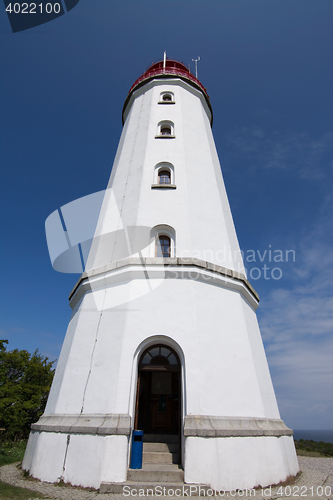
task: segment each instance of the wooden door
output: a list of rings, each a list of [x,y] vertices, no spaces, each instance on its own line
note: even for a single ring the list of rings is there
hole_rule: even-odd
[[[151,413],[150,419],[151,423],[151,432],[156,433],[178,433],[179,421],[178,382],[179,378],[177,373],[155,371],[157,372],[152,372],[150,405]]]

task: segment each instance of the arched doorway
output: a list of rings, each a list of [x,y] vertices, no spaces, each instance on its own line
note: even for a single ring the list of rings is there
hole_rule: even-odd
[[[143,430],[147,434],[179,434],[180,424],[180,397],[181,393],[180,382],[180,375],[181,367],[178,355],[173,349],[168,346],[160,344],[156,344],[146,349],[142,354],[139,361],[135,424],[135,429]]]

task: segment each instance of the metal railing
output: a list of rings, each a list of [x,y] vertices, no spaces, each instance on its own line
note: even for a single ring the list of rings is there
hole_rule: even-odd
[[[197,84],[208,97],[206,89],[196,77],[187,71],[177,68],[173,68],[167,67],[165,68],[159,68],[147,71],[136,80],[130,89],[129,93],[131,93],[134,88],[141,82],[147,79],[158,75],[165,74],[170,74],[175,75],[182,76],[192,81]]]

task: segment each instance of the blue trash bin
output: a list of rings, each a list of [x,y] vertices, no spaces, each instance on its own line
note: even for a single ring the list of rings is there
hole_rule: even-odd
[[[143,431],[137,430],[133,430],[132,439],[132,448],[131,455],[130,468],[133,469],[142,469],[142,465],[143,443]]]

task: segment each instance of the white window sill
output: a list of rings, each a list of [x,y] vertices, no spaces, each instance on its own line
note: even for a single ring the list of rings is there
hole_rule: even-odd
[[[175,104],[175,101],[159,101],[158,104],[168,104],[166,105],[171,104]]]
[[[177,186],[174,184],[152,184],[151,187],[153,189],[158,189],[160,188],[164,189],[162,188],[176,189]]]
[[[175,135],[156,135],[155,138],[162,139],[174,139],[175,137]]]

